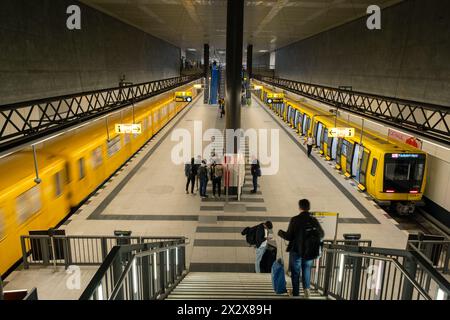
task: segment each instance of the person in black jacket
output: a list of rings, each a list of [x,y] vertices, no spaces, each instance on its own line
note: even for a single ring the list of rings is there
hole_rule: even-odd
[[[269,238],[269,232],[273,227],[273,226],[271,221],[266,221],[266,222],[259,224],[256,228],[256,233],[255,238],[256,244],[256,253],[255,270],[256,274],[261,272],[260,268],[260,264],[267,247],[267,241]]]
[[[317,219],[310,214],[310,202],[306,199],[301,199],[299,203],[300,214],[291,219],[287,231],[279,230],[278,235],[282,238],[289,241],[287,249],[289,253],[289,264],[291,272],[291,278],[293,289],[293,295],[298,297],[299,293],[300,268],[301,269],[302,283],[305,296],[309,298],[310,278],[311,268],[314,260],[319,254],[320,244],[324,236],[324,232]]]
[[[253,186],[253,190],[251,190],[251,193],[256,193],[258,184],[257,185],[258,179],[258,177],[261,176],[261,171],[260,164],[258,159],[254,159],[252,162],[251,167],[251,171]]]
[[[194,186],[197,173],[197,167],[195,166],[195,162],[194,158],[192,158],[190,163],[185,164],[185,175],[187,179],[186,186],[186,191],[187,195],[189,193],[188,188],[189,190],[189,186],[191,183],[191,194],[194,194]]]

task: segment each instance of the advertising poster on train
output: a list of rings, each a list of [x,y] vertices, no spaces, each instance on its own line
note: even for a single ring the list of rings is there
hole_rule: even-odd
[[[422,141],[419,139],[414,137],[395,130],[389,129],[388,134],[388,138],[391,139],[403,142],[416,148],[421,150],[422,148]]]
[[[325,234],[324,239],[329,240],[335,240],[337,233],[338,220],[339,214],[334,212],[314,212],[311,214],[315,217],[316,217],[323,229]]]

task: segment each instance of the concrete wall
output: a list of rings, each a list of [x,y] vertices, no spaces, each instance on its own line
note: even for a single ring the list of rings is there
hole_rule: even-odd
[[[381,30],[367,30],[366,25],[366,17],[352,22],[280,49],[276,53],[276,72],[279,77],[311,83],[333,86],[352,86],[354,90],[450,106],[450,21],[448,14],[450,10],[450,0],[408,0],[382,11]]]
[[[180,65],[180,52],[179,48],[73,0],[3,0],[0,6],[0,105],[20,101],[117,86],[121,75],[125,75],[127,80],[135,83],[171,77],[179,75]],[[81,7],[81,30],[70,31],[66,27],[67,7],[75,3]]]

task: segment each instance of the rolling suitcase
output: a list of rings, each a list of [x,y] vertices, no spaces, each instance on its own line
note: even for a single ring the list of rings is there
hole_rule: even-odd
[[[277,254],[277,248],[274,246],[268,243],[267,246],[266,250],[262,258],[260,263],[260,267],[261,273],[271,273],[273,263],[275,262]]]

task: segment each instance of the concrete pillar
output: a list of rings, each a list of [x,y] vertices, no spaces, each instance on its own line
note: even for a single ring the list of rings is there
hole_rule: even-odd
[[[204,103],[207,104],[209,100],[209,84],[210,86],[209,77],[209,44],[204,44],[204,75],[205,79],[204,96]]]

